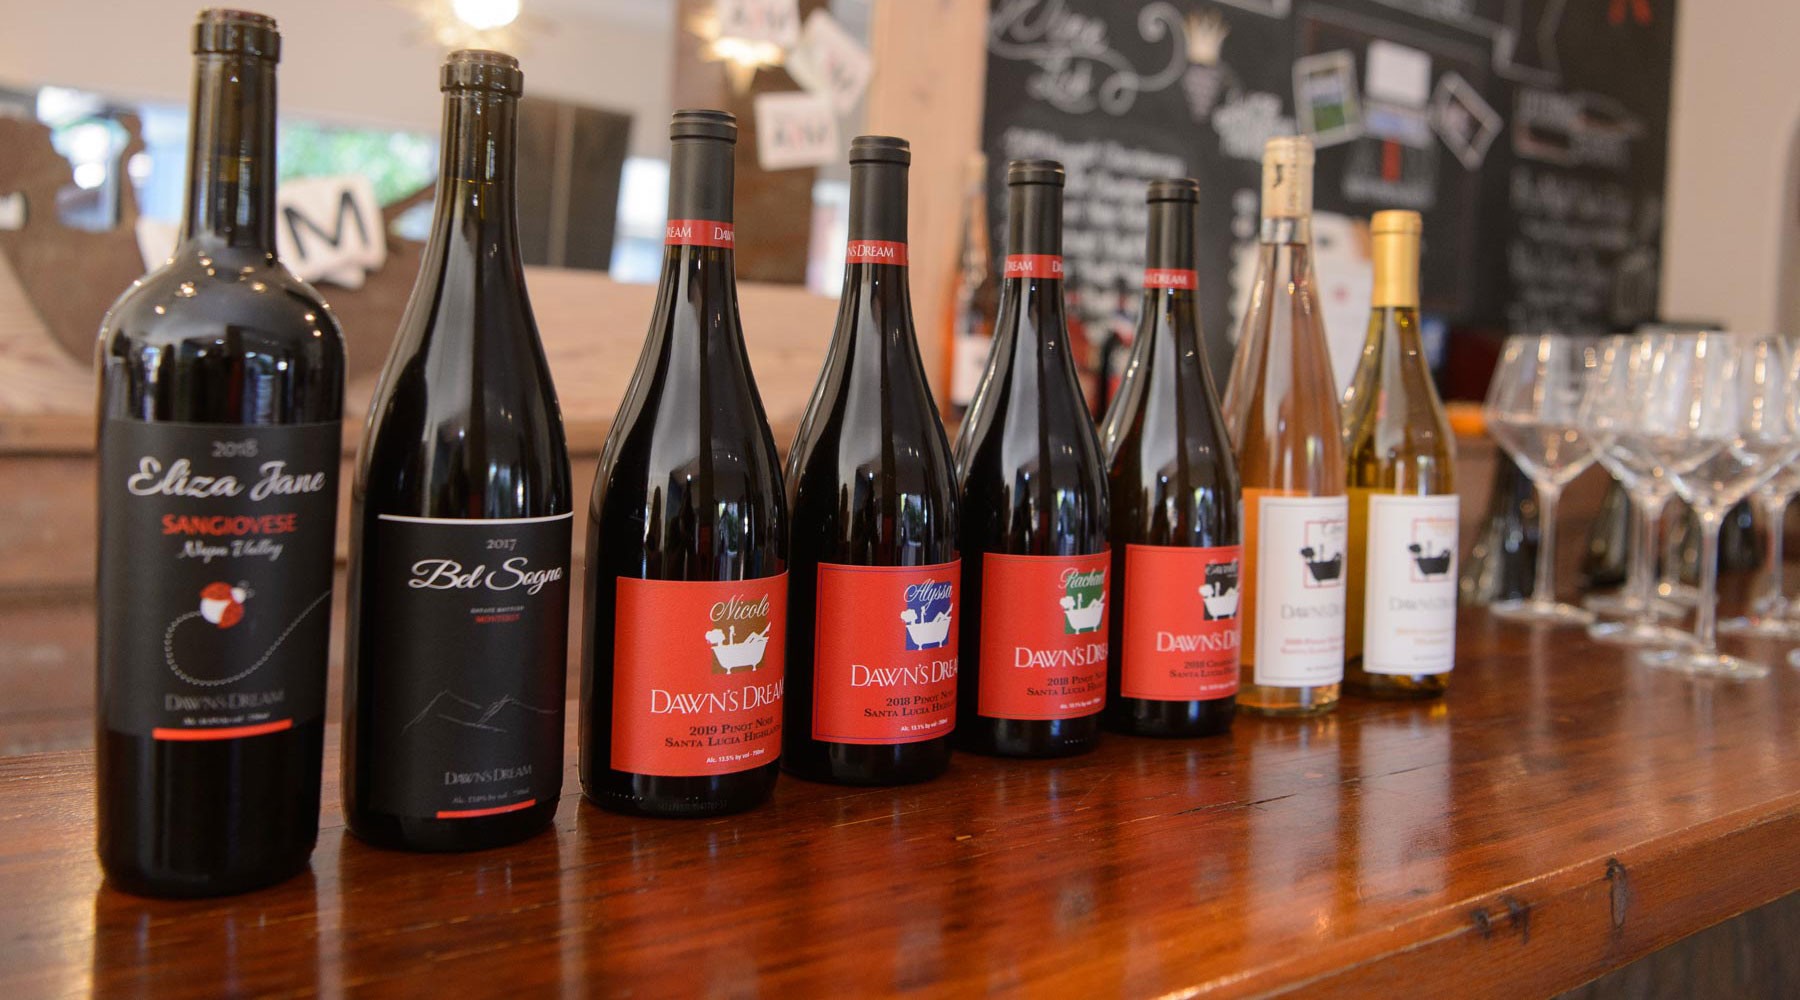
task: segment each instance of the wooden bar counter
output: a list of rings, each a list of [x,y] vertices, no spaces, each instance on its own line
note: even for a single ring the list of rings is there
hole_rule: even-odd
[[[554,831],[512,848],[467,855],[406,855],[371,849],[346,835],[337,803],[337,730],[329,732],[324,824],[310,873],[258,894],[210,901],[147,901],[105,889],[93,855],[91,751],[0,759],[0,995],[434,995],[833,996],[881,993],[1133,996],[1312,993],[1530,995],[1570,988],[1694,932],[1800,889],[1800,673],[1780,663],[1767,681],[1700,682],[1643,668],[1573,631],[1524,629],[1465,612],[1453,691],[1441,704],[1345,701],[1336,715],[1308,722],[1241,718],[1230,737],[1189,743],[1110,737],[1095,755],[1051,763],[958,756],[946,779],[905,789],[843,789],[784,778],[770,806],[710,822],[615,817],[582,802],[572,764]]]

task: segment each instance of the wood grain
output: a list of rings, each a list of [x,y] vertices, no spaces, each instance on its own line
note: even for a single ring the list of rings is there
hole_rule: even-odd
[[[545,994],[556,989],[642,996],[834,995],[902,992],[1101,995],[1531,995],[1574,987],[1681,937],[1800,889],[1799,675],[1785,669],[1756,684],[1706,684],[1644,669],[1572,632],[1516,629],[1465,613],[1456,683],[1441,705],[1346,701],[1337,715],[1309,722],[1242,719],[1229,737],[1192,743],[1109,737],[1098,754],[1070,761],[1025,763],[960,756],[942,781],[898,790],[841,789],[784,779],[769,807],[739,817],[690,823],[621,819],[566,796],[553,831],[512,849],[426,858],[374,850],[344,836],[330,759],[322,838],[309,875],[254,896],[192,904],[136,900],[103,888],[92,855],[90,754],[64,753],[0,760],[0,995],[304,995],[353,991]]]

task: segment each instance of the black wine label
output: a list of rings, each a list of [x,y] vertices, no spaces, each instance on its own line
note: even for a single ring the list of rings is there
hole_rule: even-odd
[[[370,762],[370,803],[380,812],[417,818],[464,819],[525,809],[559,795],[562,771],[572,513],[538,518],[477,520],[379,516],[366,540],[361,628],[372,632],[361,668],[371,674],[362,752]]]
[[[101,431],[99,482],[100,715],[108,728],[161,741],[244,739],[320,720],[326,683],[340,440],[339,423],[269,426],[163,423],[109,418]]]

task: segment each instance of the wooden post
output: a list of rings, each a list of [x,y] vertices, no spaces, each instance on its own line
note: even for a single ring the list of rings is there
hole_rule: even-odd
[[[910,283],[921,351],[936,392],[942,400],[952,294],[957,267],[966,163],[979,148],[983,112],[988,4],[974,0],[874,0],[869,37],[874,66],[866,101],[866,132],[906,137],[912,144],[910,229],[909,233]]]

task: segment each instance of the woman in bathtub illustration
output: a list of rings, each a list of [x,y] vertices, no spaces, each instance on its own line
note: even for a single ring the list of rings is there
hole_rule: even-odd
[[[744,670],[755,670],[760,666],[768,643],[771,626],[766,625],[759,631],[753,632],[740,640],[735,637],[735,626],[729,627],[729,632],[714,627],[703,636],[711,646],[716,666],[719,671],[728,674]]]
[[[948,610],[941,611],[929,620],[921,622],[919,613],[911,608],[905,608],[899,616],[905,625],[908,639],[914,649],[924,649],[942,647],[947,643],[951,624],[951,616]]]

